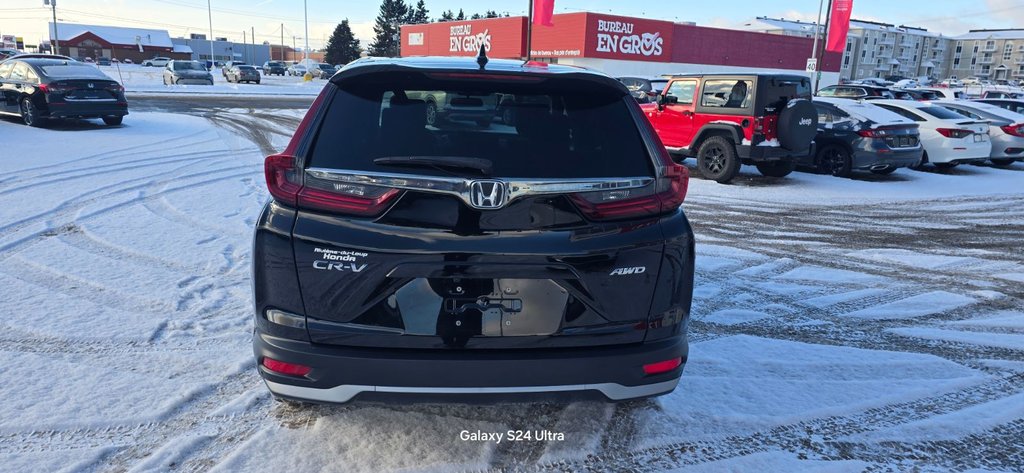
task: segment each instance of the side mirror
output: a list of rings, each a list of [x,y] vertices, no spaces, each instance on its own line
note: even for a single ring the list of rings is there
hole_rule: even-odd
[[[660,94],[657,101],[659,111],[663,109],[665,105],[676,104],[678,103],[678,97],[670,95]]]

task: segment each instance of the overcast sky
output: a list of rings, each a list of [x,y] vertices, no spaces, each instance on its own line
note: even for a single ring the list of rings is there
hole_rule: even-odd
[[[815,20],[819,4],[818,0],[664,0],[625,1],[621,0],[556,0],[556,13],[585,10],[676,21],[693,21],[701,25],[730,27],[756,16],[783,17],[789,19]],[[1024,27],[1024,0],[854,0],[854,18],[918,26],[949,35],[962,34],[973,28],[1001,28]],[[201,0],[58,0],[58,21],[80,23],[167,29],[173,37],[208,32],[207,2]],[[290,44],[294,35],[300,47],[303,42],[303,2],[299,0],[212,0],[214,33],[241,42],[242,32],[254,27],[258,41],[280,42],[282,26],[286,42]],[[340,20],[348,17],[357,36],[367,44],[372,37],[373,22],[379,8],[379,0],[308,0],[310,47],[319,48]],[[1,0],[0,5],[0,34],[23,35],[30,44],[45,38],[50,11],[41,0]],[[467,15],[491,9],[516,15],[524,15],[529,0],[456,1],[450,0],[426,0],[430,16],[436,18],[443,10],[464,8]]]

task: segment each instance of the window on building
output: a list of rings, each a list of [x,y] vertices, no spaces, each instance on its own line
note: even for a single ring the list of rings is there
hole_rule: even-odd
[[[986,42],[985,49],[988,50],[994,49],[995,47],[995,42],[991,40],[987,41]]]
[[[1007,42],[1004,48],[1003,60],[1005,61],[1009,61],[1011,59],[1013,51],[1013,43],[1011,42]]]

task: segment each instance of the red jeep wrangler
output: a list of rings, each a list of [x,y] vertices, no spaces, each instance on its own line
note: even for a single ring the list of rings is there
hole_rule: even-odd
[[[698,168],[704,177],[722,183],[730,182],[738,173],[740,164],[754,164],[764,176],[783,177],[793,171],[797,157],[811,154],[817,127],[817,112],[811,101],[810,79],[804,76],[777,74],[688,74],[672,76],[656,103],[642,104],[642,108],[664,144],[671,153],[679,157],[696,156]]]

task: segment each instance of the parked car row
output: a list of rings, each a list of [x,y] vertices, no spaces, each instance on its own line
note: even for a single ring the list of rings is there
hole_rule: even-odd
[[[1024,159],[1024,102],[1012,93],[991,94],[988,99],[964,100],[962,95],[948,88],[909,87],[905,88],[883,85],[889,81],[867,80],[825,87],[813,98],[806,77],[777,74],[692,74],[649,78],[626,77],[618,79],[630,90],[667,150],[679,160],[694,157],[703,177],[726,184],[738,174],[741,164],[754,164],[763,175],[781,177],[799,168],[846,178],[858,170],[887,175],[902,167],[920,169],[928,164],[947,170],[960,164],[989,162],[1002,167]],[[913,86],[907,79],[895,78],[898,84]]]

